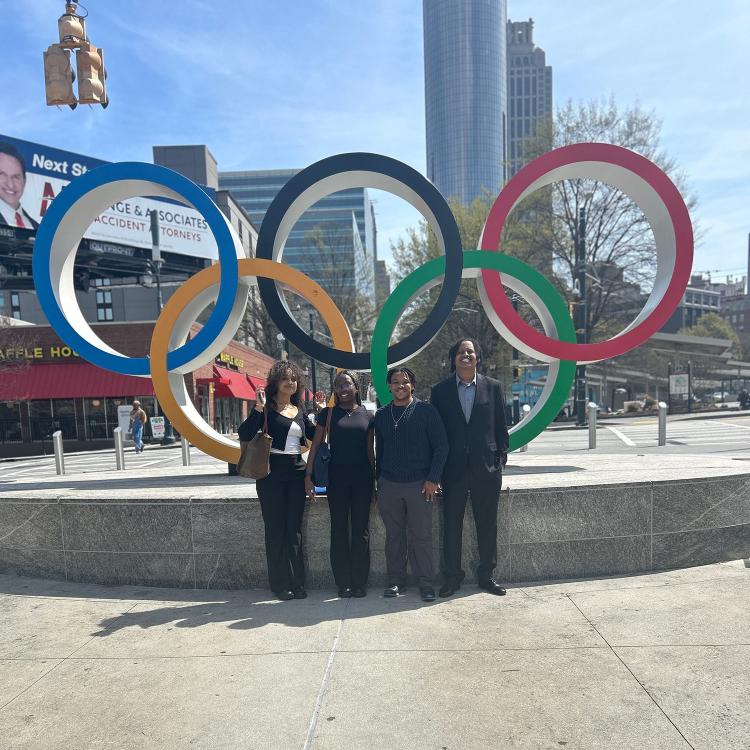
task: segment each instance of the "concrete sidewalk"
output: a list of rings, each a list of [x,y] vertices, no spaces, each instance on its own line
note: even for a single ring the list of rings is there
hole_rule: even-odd
[[[509,587],[508,596],[499,599],[467,586],[454,598],[425,605],[413,590],[393,601],[372,590],[366,599],[338,600],[331,591],[313,591],[307,600],[282,603],[269,599],[266,591],[223,592],[80,585],[0,575],[0,746],[5,750],[115,748],[167,750],[187,748],[436,748],[620,748],[737,750],[750,748],[750,567],[738,562],[631,577]]]

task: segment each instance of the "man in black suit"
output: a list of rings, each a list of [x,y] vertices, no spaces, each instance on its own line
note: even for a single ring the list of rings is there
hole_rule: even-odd
[[[503,595],[507,592],[493,577],[497,561],[497,514],[503,467],[506,461],[509,442],[503,395],[500,382],[477,373],[477,365],[482,361],[479,343],[469,337],[455,343],[449,353],[451,376],[433,387],[430,400],[440,414],[448,436],[449,453],[442,476],[444,525],[444,584],[438,593],[442,597],[451,596],[460,586],[465,574],[461,567],[462,530],[467,498],[471,499],[477,534],[479,557],[477,576],[479,587],[495,595]]]
[[[24,159],[18,150],[10,144],[5,142],[0,142],[0,223],[19,228],[33,230],[38,229],[38,224],[21,205],[21,200],[26,184],[26,167]]]

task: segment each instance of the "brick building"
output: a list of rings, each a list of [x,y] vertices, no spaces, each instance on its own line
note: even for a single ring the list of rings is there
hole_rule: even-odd
[[[5,328],[0,341],[0,456],[34,455],[50,450],[49,442],[52,431],[62,430],[66,451],[102,448],[112,446],[112,431],[118,424],[118,408],[138,398],[149,416],[162,415],[150,378],[120,375],[97,367],[82,359],[62,342],[51,327],[30,325]],[[235,432],[254,400],[257,387],[265,384],[265,377],[273,359],[233,340],[213,361],[185,376],[189,393],[199,412],[218,431],[225,434]],[[124,355],[143,356],[147,355],[154,322],[94,324],[91,328],[102,340]],[[191,338],[201,329],[196,323],[191,330]]]

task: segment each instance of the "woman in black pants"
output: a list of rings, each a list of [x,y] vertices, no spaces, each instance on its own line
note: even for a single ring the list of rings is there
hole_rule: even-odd
[[[306,597],[301,531],[305,500],[305,464],[301,456],[301,448],[314,433],[315,428],[307,419],[300,406],[300,393],[304,388],[300,371],[293,362],[282,360],[274,363],[268,374],[265,394],[259,390],[255,408],[239,428],[239,436],[242,441],[251,440],[264,425],[264,409],[267,409],[268,431],[272,438],[269,476],[256,481],[265,529],[265,542],[270,588],[280,600],[302,599]]]
[[[373,487],[373,418],[361,403],[356,374],[345,370],[339,372],[334,382],[335,405],[331,411],[329,442],[331,453],[327,494],[331,520],[331,541],[330,554],[332,569],[340,597],[365,597],[370,564],[369,547],[369,518]],[[308,461],[305,489],[310,499],[314,500],[314,488],[311,476],[315,455],[324,437],[329,408],[325,408],[317,415],[317,425]]]

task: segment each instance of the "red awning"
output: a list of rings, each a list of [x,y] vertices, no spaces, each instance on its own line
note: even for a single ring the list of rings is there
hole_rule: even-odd
[[[266,379],[255,376],[250,375],[246,375],[247,379],[250,383],[254,391],[257,391],[258,388],[265,389],[267,383]]]
[[[214,366],[214,376],[213,380],[215,388],[214,392],[215,398],[233,398],[247,400],[255,400],[255,390],[250,384],[245,376],[241,373],[217,366]]]
[[[102,369],[84,362],[69,364],[32,364],[27,367],[3,369],[0,373],[0,400],[56,399],[135,396],[154,396],[154,389],[150,378],[124,375]]]

